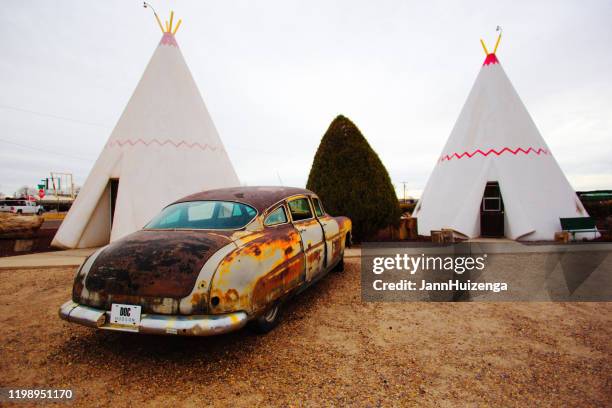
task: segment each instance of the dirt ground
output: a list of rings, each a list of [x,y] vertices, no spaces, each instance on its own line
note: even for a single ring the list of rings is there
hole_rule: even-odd
[[[258,336],[246,330],[215,338],[154,337],[110,332],[100,332],[64,322],[57,317],[58,306],[69,297],[74,270],[70,268],[35,270],[0,270],[0,387],[71,388],[75,393],[74,406],[192,406],[196,405],[233,406],[467,406],[610,406],[612,402],[612,303],[361,303],[360,293],[359,260],[351,259],[344,273],[333,273],[288,304],[282,324],[266,336]]]

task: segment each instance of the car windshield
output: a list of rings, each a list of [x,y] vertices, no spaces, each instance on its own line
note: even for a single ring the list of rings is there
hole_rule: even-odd
[[[167,207],[148,224],[144,229],[205,229],[216,230],[239,229],[245,226],[258,214],[254,208],[242,203],[223,201],[194,201],[174,204]]]

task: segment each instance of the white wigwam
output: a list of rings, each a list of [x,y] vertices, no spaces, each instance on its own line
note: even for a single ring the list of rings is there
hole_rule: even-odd
[[[53,240],[52,246],[67,248],[79,248],[100,246],[140,229],[165,206],[179,198],[198,191],[240,185],[237,176],[202,98],[175,39],[175,34],[181,21],[173,29],[172,16],[163,29],[163,36],[134,92],[74,203]]]
[[[521,240],[553,240],[555,232],[561,231],[560,218],[587,217],[587,213],[552,154],[495,55],[499,39],[493,53],[489,53],[483,43],[487,56],[464,106],[412,215],[417,218],[419,234],[429,236],[432,230],[451,229],[461,235],[471,238],[481,236],[480,214],[484,191],[488,182],[498,182],[503,202],[503,234],[510,239]],[[593,238],[593,232],[588,237]]]

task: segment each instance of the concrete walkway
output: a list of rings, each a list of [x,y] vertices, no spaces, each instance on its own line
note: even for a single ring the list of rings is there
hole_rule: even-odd
[[[361,257],[361,249],[362,248],[353,246],[354,247],[349,248],[345,248],[344,256],[347,258],[357,258]]]
[[[0,258],[0,270],[7,269],[31,269],[70,266],[78,267],[83,262],[85,258],[95,251],[98,248],[89,248],[85,249],[76,249],[60,251],[47,252]]]

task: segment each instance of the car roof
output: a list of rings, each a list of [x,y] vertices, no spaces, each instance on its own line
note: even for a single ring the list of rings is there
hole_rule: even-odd
[[[234,201],[247,204],[255,208],[261,213],[274,204],[286,198],[296,195],[314,195],[312,191],[302,188],[271,186],[250,186],[246,187],[238,187],[208,190],[190,195],[176,201],[175,203],[205,200]]]

